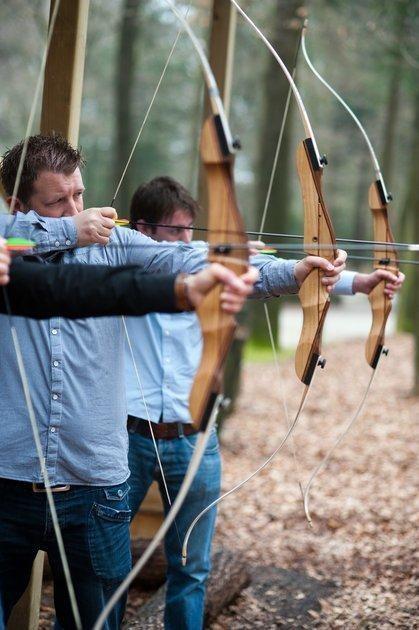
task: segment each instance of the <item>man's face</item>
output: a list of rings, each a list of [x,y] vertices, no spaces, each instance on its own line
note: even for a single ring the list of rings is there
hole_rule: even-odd
[[[76,215],[83,210],[83,196],[84,188],[81,173],[79,167],[71,174],[57,173],[49,171],[44,171],[40,172],[33,185],[33,191],[25,207],[19,201],[15,206],[15,210],[35,210],[39,215],[57,218]]]
[[[164,219],[160,222],[170,227],[163,227],[159,226],[154,228],[153,227],[140,222],[137,225],[137,230],[158,241],[182,241],[188,244],[192,239],[192,229],[190,229],[193,223],[193,220],[189,212],[183,209],[178,209],[169,217]]]

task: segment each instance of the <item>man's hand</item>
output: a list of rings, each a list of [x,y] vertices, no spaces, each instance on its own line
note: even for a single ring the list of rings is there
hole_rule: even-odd
[[[93,244],[97,244],[108,245],[111,232],[115,225],[115,221],[117,214],[114,208],[107,207],[101,208],[92,208],[84,210],[73,217],[76,227],[78,235],[77,246],[84,247]]]
[[[224,286],[221,296],[221,306],[223,310],[229,313],[238,313],[242,308],[246,298],[252,291],[254,284],[258,278],[258,272],[255,268],[250,267],[247,272],[239,276],[219,263],[213,263],[198,273],[187,277],[188,297],[193,306],[196,308],[200,305],[206,294],[218,283],[222,283]]]
[[[405,275],[400,271],[398,276],[391,272],[384,269],[378,269],[368,274],[358,273],[354,276],[353,289],[355,293],[364,293],[368,295],[381,281],[385,280],[386,282],[384,292],[391,300],[400,289],[405,281]]]
[[[321,282],[329,293],[333,290],[334,285],[339,281],[341,272],[345,269],[345,262],[348,254],[343,250],[337,250],[338,256],[331,264],[328,260],[318,256],[308,256],[295,264],[294,275],[299,287],[301,285],[312,270],[316,268],[320,268],[325,272]]]
[[[0,237],[0,286],[6,285],[9,281],[9,275],[10,259],[11,261],[10,255],[6,247],[6,241]]]

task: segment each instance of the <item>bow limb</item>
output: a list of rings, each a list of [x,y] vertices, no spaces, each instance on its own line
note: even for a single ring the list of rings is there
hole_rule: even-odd
[[[229,132],[217,110],[204,121],[201,139],[201,157],[205,169],[208,192],[208,220],[210,252],[208,258],[209,262],[219,262],[238,274],[244,273],[248,266],[247,237],[244,230],[244,224],[237,205],[234,188],[233,171],[234,156],[227,140]],[[193,424],[198,429],[205,428],[215,400],[220,390],[221,373],[236,330],[236,322],[234,316],[226,313],[220,308],[220,295],[223,288],[219,285],[212,289],[204,299],[197,312],[201,324],[203,345],[201,360],[190,394],[190,411]],[[232,249],[231,245],[242,246]]]
[[[309,118],[297,87],[288,69],[270,42],[235,0],[230,0],[239,12],[264,43],[279,64],[291,86],[296,101],[306,137],[299,145],[297,151],[297,169],[300,181],[304,208],[304,239],[306,243],[325,244],[325,250],[315,248],[306,250],[307,254],[322,256],[330,260],[336,258],[336,241],[331,220],[324,201],[321,186],[321,178],[326,159],[320,155]],[[320,270],[313,270],[300,287],[299,296],[304,315],[303,329],[297,349],[295,362],[297,377],[309,387],[317,364],[323,367],[325,363],[320,355],[321,335],[330,299],[321,282],[323,274]]]
[[[281,67],[289,83],[296,100],[307,138],[299,144],[297,151],[297,169],[300,180],[304,209],[304,242],[313,245],[313,249],[308,248],[307,253],[311,255],[322,256],[332,261],[336,256],[336,243],[332,223],[324,202],[321,186],[321,178],[325,159],[320,157],[310,122],[299,92],[291,75],[276,51],[265,36],[238,4],[235,0],[230,0],[238,11],[262,40]],[[282,449],[292,434],[303,411],[317,364],[324,366],[325,362],[320,356],[320,347],[321,335],[330,299],[321,282],[322,274],[319,270],[313,270],[302,284],[299,294],[304,314],[303,328],[296,354],[296,373],[305,386],[298,408],[293,420],[289,423],[286,403],[284,397],[284,407],[287,420],[287,432],[278,446],[265,462],[243,480],[204,509],[194,520],[189,527],[184,540],[182,552],[182,562],[186,565],[188,542],[195,525],[207,511],[238,490],[265,468]],[[268,202],[266,202],[259,234],[262,233]],[[271,322],[267,313],[268,328]],[[275,157],[275,162],[279,151],[278,145]],[[280,139],[283,131],[284,120],[280,133]],[[285,113],[289,102],[287,97]],[[320,243],[324,249],[317,249]],[[276,356],[274,343],[272,344]]]
[[[373,217],[374,240],[385,242],[385,246],[377,246],[374,253],[374,269],[385,269],[399,275],[397,253],[393,246],[394,240],[388,217],[388,203],[385,193],[385,188],[382,187],[380,179],[371,184],[369,191],[369,204]],[[384,347],[385,327],[392,308],[392,302],[385,292],[386,283],[383,279],[371,292],[368,297],[371,306],[372,316],[372,322],[365,349],[366,361],[375,370],[382,353],[387,354],[389,350]]]
[[[375,178],[369,189],[368,199],[373,218],[374,241],[378,241],[374,251],[374,269],[387,269],[398,276],[399,270],[396,250],[388,216],[388,203],[392,200],[392,196],[387,190],[378,160],[371,141],[361,122],[346,102],[336,91],[320,74],[314,66],[308,55],[305,42],[305,38],[307,27],[307,20],[302,33],[302,49],[304,57],[310,69],[323,85],[328,89],[344,108],[354,121],[364,138],[371,160]],[[392,308],[391,301],[385,292],[385,283],[384,279],[371,291],[368,297],[371,306],[372,322],[365,348],[365,355],[368,364],[373,370],[360,404],[346,426],[344,430],[312,473],[306,486],[303,495],[305,512],[308,522],[312,523],[309,508],[309,495],[312,484],[315,478],[326,466],[332,455],[363,411],[367,397],[375,377],[377,367],[382,354],[387,354],[388,350],[384,347],[385,327]]]

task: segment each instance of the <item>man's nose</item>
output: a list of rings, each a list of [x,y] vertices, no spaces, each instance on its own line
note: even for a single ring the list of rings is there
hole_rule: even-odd
[[[73,216],[79,213],[79,212],[76,201],[72,198],[67,201],[65,212],[65,216]]]
[[[186,243],[190,243],[192,240],[192,235],[193,237],[192,230],[190,229],[185,229],[183,231],[181,240]]]

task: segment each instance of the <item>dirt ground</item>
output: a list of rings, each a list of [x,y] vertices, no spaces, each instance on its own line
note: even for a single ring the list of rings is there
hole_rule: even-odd
[[[311,497],[312,531],[305,519],[298,482],[306,484],[312,470],[325,455],[360,402],[370,371],[364,362],[362,342],[334,345],[324,349],[328,364],[315,380],[304,411],[295,431],[295,463],[290,442],[266,469],[240,491],[221,504],[216,541],[245,555],[251,567],[252,583],[228,610],[211,625],[212,630],[247,628],[419,628],[417,591],[418,565],[417,428],[419,416],[419,399],[410,396],[412,385],[412,343],[407,336],[398,336],[389,340],[390,354],[382,359],[363,414],[332,457],[328,466],[313,482]],[[228,423],[223,436],[224,478],[223,487],[227,490],[270,455],[284,434],[285,424],[279,380],[272,365],[247,366],[237,411]],[[282,366],[282,379],[291,419],[301,392],[290,362]]]
[[[399,628],[419,628],[417,591],[418,579],[417,527],[419,502],[417,496],[417,424],[419,417],[419,399],[411,397],[413,346],[408,336],[398,336],[389,340],[390,355],[382,360],[363,414],[313,484],[310,503],[313,529],[309,527],[304,515],[299,484],[305,485],[312,471],[325,455],[359,404],[371,372],[363,358],[363,342],[335,344],[325,348],[327,366],[316,377],[305,408],[296,428],[293,449],[291,438],[270,465],[239,491],[220,505],[216,543],[235,551],[247,560],[251,579],[248,587],[210,626],[211,630],[254,628]],[[295,376],[291,360],[282,364],[280,379],[272,363],[246,365],[241,394],[235,413],[228,421],[222,437],[224,470],[223,489],[228,490],[266,460],[280,442],[287,428],[280,388],[285,392],[289,417],[293,419],[302,389]],[[133,621],[144,594],[133,589],[130,594],[126,628]],[[47,628],[51,613],[47,596],[44,600],[42,627]]]

